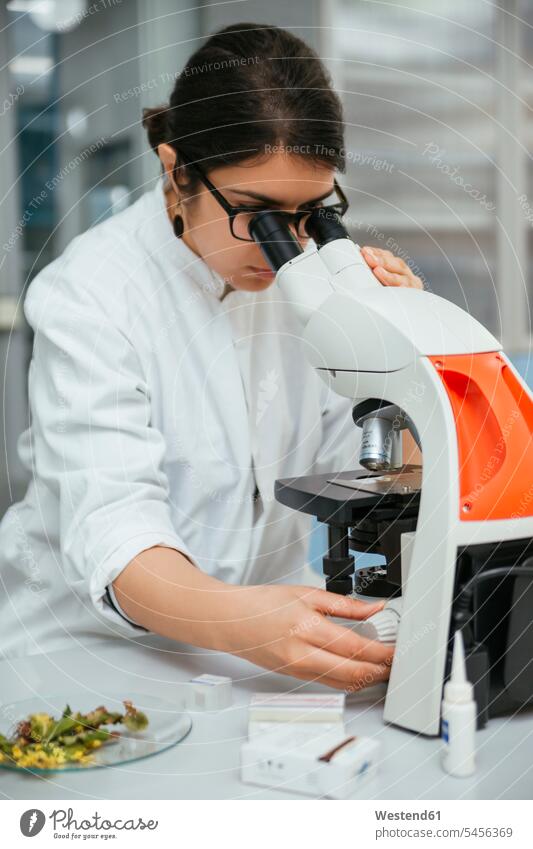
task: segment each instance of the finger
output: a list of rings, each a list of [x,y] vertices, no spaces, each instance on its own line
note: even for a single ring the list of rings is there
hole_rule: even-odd
[[[384,680],[380,680],[376,677],[371,677],[364,672],[360,678],[349,683],[326,675],[321,675],[312,679],[313,684],[326,686],[345,693],[348,695],[362,690],[366,688],[378,685],[386,682],[389,677],[388,673]],[[291,677],[297,677],[301,680],[310,680],[304,675]]]
[[[424,284],[422,279],[413,273],[410,268],[404,260],[394,255],[391,251],[383,249],[364,246],[361,250],[365,259],[371,268],[375,270],[379,267],[387,271],[403,275],[407,279],[402,283],[398,285],[424,290]]]
[[[410,272],[409,267],[404,260],[394,255],[391,251],[374,247],[366,246],[361,249],[365,259],[371,267],[381,266],[390,271],[406,274]]]
[[[325,675],[322,675],[310,678],[305,674],[298,674],[300,675],[293,674],[291,677],[306,681],[311,681],[311,683],[319,685],[327,686],[345,693],[355,691],[355,687],[348,685],[344,682]]]
[[[371,683],[363,683],[359,685],[355,683],[348,685],[336,679],[325,676],[316,682],[334,689],[342,691],[348,695],[359,691],[365,688],[377,685],[383,683],[383,682],[377,680]]]
[[[364,246],[361,248],[361,252],[364,258],[368,265],[372,268],[377,265],[383,262],[383,253],[381,249],[369,246]]]
[[[351,598],[334,593],[319,589],[315,589],[306,598],[307,603],[311,604],[314,608],[328,615],[343,618],[363,620],[383,609],[385,602],[381,601],[371,603]]]
[[[351,685],[347,685],[345,682],[335,679],[324,674],[310,674],[306,672],[288,672],[284,670],[279,670],[279,673],[288,675],[293,678],[300,680],[311,682],[312,684],[325,685],[344,692],[349,688],[349,692],[352,692]]]
[[[402,263],[399,275],[397,275],[396,282],[392,282],[394,278],[390,278],[391,282],[385,284],[387,285],[396,285],[423,290],[424,286],[422,279],[412,273],[408,266],[406,266],[401,260],[400,262]],[[382,272],[387,273],[396,272],[388,266],[378,265],[372,270],[375,274],[377,271],[377,277]],[[398,281],[398,277],[402,277],[402,281]]]
[[[412,284],[410,276],[387,271],[383,266],[377,265],[373,270],[373,272],[380,282],[387,286],[404,287],[411,287]]]
[[[384,663],[373,663],[364,661],[342,658],[338,655],[322,649],[317,648],[307,651],[293,667],[286,665],[280,671],[320,683],[322,678],[329,678],[337,681],[346,687],[362,687],[388,680],[390,673],[390,664]]]
[[[382,260],[379,264],[387,271],[393,271],[399,274],[404,274],[409,278],[411,275],[411,270],[405,261],[399,257],[388,252],[383,256]]]
[[[394,655],[394,646],[370,639],[359,634],[344,626],[325,620],[308,633],[307,638],[313,645],[347,658],[376,663],[391,663]]]
[[[384,682],[388,681],[390,674],[390,666],[386,664],[374,664],[357,661],[344,661],[343,664],[336,666],[329,678],[340,683],[346,692],[355,692],[368,687]]]

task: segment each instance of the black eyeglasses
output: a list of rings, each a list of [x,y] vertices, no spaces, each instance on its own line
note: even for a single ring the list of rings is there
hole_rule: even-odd
[[[181,157],[184,164],[193,169],[203,183],[209,190],[228,215],[231,233],[236,239],[253,243],[254,239],[249,232],[250,222],[257,213],[267,211],[268,207],[261,205],[232,206],[196,163],[188,162]],[[335,179],[331,195],[325,198],[317,204],[293,213],[279,210],[275,208],[271,210],[292,229],[299,238],[309,238],[306,228],[307,221],[311,214],[318,209],[323,210],[325,215],[337,215],[342,217],[347,211],[349,204],[345,194]],[[328,202],[331,198],[332,202]]]

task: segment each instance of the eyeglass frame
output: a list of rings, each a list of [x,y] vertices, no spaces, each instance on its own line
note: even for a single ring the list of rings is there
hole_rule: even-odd
[[[245,213],[250,214],[264,212],[269,209],[264,206],[232,206],[216,186],[210,180],[197,163],[187,161],[180,153],[184,165],[193,169],[206,187],[213,195],[219,204],[228,215],[231,235],[239,241],[251,242],[255,241],[253,237],[247,238],[236,236],[234,232],[234,221],[237,215]],[[294,226],[299,235],[299,223],[304,216],[320,209],[332,211],[341,217],[344,216],[349,207],[349,202],[341,187],[334,178],[333,188],[340,200],[341,211],[338,204],[330,204],[326,206],[317,206],[292,213],[281,210],[272,209],[281,219]],[[177,185],[175,173],[179,165],[175,164],[172,172]]]

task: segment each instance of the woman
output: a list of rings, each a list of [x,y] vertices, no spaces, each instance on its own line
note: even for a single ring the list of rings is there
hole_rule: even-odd
[[[315,53],[299,39],[280,29],[242,23],[214,34],[191,58],[176,82],[168,106],[145,111],[144,124],[163,171],[160,181],[128,209],[73,240],[65,252],[33,280],[24,303],[25,314],[35,333],[29,380],[31,425],[20,438],[19,454],[33,476],[25,498],[7,512],[0,529],[0,572],[4,588],[0,645],[5,657],[36,653],[111,636],[139,636],[146,630],[200,646],[241,655],[261,666],[344,689],[387,679],[393,650],[331,622],[331,615],[361,620],[382,607],[330,594],[312,586],[312,573],[306,566],[311,519],[282,507],[272,496],[275,478],[356,466],[358,444],[349,402],[330,393],[308,365],[300,346],[299,330],[246,226],[255,209],[273,208],[294,213],[337,202],[334,173],[344,168],[341,106]],[[364,249],[367,262],[383,285],[422,285],[403,262],[386,251]],[[292,225],[304,248],[308,243],[301,215]]]

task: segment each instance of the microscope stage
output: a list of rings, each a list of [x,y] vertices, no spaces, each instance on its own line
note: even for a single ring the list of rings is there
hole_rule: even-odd
[[[366,475],[357,477],[353,479],[346,479],[328,480],[328,483],[332,483],[357,490],[384,495],[389,494],[396,494],[400,495],[411,494],[420,492],[422,475],[420,467],[408,471],[404,468],[392,471],[379,473],[370,477]]]
[[[418,507],[420,496],[421,466],[408,464],[397,471],[369,473],[359,470],[337,473],[330,473],[277,480],[275,484],[275,496],[277,501],[289,507],[315,516],[322,522],[349,526],[354,520],[376,508],[401,509],[402,514],[406,507]]]

